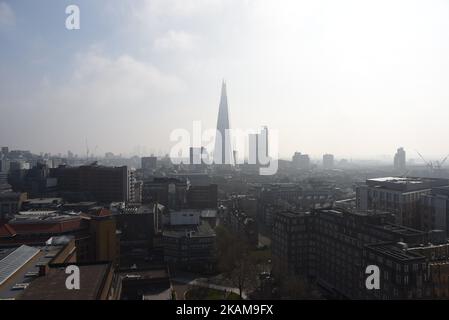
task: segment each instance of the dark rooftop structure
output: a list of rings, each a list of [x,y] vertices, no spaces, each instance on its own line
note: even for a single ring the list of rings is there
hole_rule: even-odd
[[[136,270],[131,269],[125,270],[121,270],[119,274],[122,283],[121,298],[123,300],[168,300],[172,299],[172,289],[168,269],[166,266],[154,266],[154,267]]]
[[[406,245],[404,243],[402,248],[400,243],[379,243],[377,244],[370,244],[365,247],[373,251],[382,256],[390,258],[391,260],[405,262],[403,261],[407,261],[424,262],[425,260],[424,256],[415,252],[407,250],[404,250]]]
[[[80,271],[80,290],[67,290],[65,283],[68,275],[65,272],[66,264],[56,265],[49,270],[48,274],[33,281],[19,298],[21,300],[98,300],[107,299],[112,275],[112,265],[108,262],[103,263],[87,264],[77,264]]]
[[[198,225],[182,225],[170,226],[164,227],[163,235],[164,237],[189,238],[211,237],[215,237],[215,233],[211,227],[207,222],[203,222]]]

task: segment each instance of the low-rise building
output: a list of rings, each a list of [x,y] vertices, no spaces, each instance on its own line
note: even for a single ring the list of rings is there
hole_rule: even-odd
[[[182,225],[176,225],[164,226],[163,236],[164,256],[165,261],[172,267],[194,271],[211,271],[215,268],[216,256],[215,247],[216,235],[214,231],[207,222],[203,221],[198,224]]]
[[[65,271],[70,264],[56,264],[47,270],[45,274],[34,280],[18,298],[21,300],[117,300],[120,296],[120,282],[118,278],[114,273],[114,268],[112,263],[108,262],[102,263],[78,263],[75,265],[79,268],[80,280],[80,288],[76,290],[68,290],[66,286],[66,280],[68,276]]]
[[[165,266],[155,266],[155,267],[136,270],[137,269],[130,269],[122,270],[118,273],[121,283],[121,300],[173,300],[173,291],[168,268]]]

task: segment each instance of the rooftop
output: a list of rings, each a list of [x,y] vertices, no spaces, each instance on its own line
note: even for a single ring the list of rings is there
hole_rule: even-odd
[[[39,274],[40,266],[43,265],[48,265],[61,251],[65,246],[66,243],[59,242],[56,238],[56,240],[46,245],[40,246],[28,246],[24,245],[20,246],[0,248],[0,299],[15,299],[22,293]]]
[[[135,299],[137,295],[142,295],[142,300],[170,300],[172,297],[171,287],[168,270],[165,266],[160,268],[156,268],[137,270],[125,270],[119,273],[122,281],[122,299]]]
[[[200,225],[180,225],[164,227],[163,236],[180,238],[187,237],[191,238],[210,237],[214,237],[215,233],[211,227],[206,221],[202,221]]]
[[[15,215],[13,219],[9,221],[9,224],[14,225],[21,224],[44,223],[54,223],[66,221],[71,220],[79,220],[80,218],[79,216],[67,215],[61,215],[54,212],[45,211],[43,212],[37,211],[35,212],[22,212],[18,215]]]
[[[111,263],[106,263],[84,264],[78,264],[80,272],[80,290],[67,290],[65,283],[68,275],[65,272],[65,265],[61,265],[50,269],[47,275],[35,279],[23,293],[19,298],[22,300],[95,300],[100,298],[106,278],[111,270]]]
[[[435,195],[447,197],[449,197],[449,186],[445,186],[441,187],[436,187],[432,189],[432,194]]]
[[[393,233],[400,234],[406,236],[419,235],[423,235],[426,233],[425,232],[415,229],[400,225],[394,224],[383,224],[385,225],[377,226],[378,227],[384,230],[389,231]]]
[[[24,202],[35,205],[41,205],[56,204],[60,203],[64,200],[61,198],[36,198],[32,199],[29,199]]]
[[[405,192],[406,191],[412,191],[430,189],[434,187],[449,186],[449,180],[447,179],[426,178],[414,177],[381,177],[379,178],[367,179],[366,184],[371,187],[381,188],[385,189]]]
[[[399,184],[414,183],[423,183],[424,180],[421,178],[400,177],[399,177],[384,177],[380,178],[376,178],[368,179],[369,181],[380,182],[386,182]]]
[[[413,261],[418,261],[425,260],[425,257],[419,254],[402,248],[395,243],[381,243],[379,244],[372,244],[365,246],[368,248],[384,256],[386,256],[394,260],[403,262],[408,261],[412,262]]]

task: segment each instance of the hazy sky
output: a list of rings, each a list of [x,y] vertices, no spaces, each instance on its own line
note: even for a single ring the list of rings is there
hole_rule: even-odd
[[[170,148],[169,133],[176,128],[191,129],[193,120],[201,120],[205,128],[215,128],[222,78],[226,78],[232,127],[257,129],[263,125],[279,130],[281,156],[288,157],[295,151],[312,154],[333,153],[338,157],[393,154],[398,146],[404,146],[412,158],[416,156],[415,149],[428,156],[449,154],[449,2],[429,0],[318,1],[211,0],[79,0],[66,1],[46,0],[0,0],[0,144],[13,148],[65,153],[69,150],[84,154],[86,137],[92,150],[97,145],[96,153],[133,153],[139,144],[147,152],[167,152]],[[65,7],[70,4],[78,4],[81,11],[81,30],[69,31],[65,29]]]

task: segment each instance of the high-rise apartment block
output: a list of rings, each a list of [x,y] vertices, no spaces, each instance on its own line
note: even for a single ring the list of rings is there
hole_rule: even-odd
[[[397,149],[397,151],[394,157],[394,168],[397,170],[405,170],[406,168],[406,153],[404,149],[404,148],[400,147],[402,148]]]

